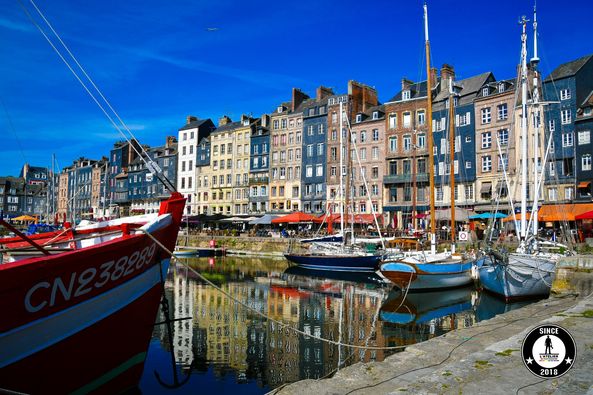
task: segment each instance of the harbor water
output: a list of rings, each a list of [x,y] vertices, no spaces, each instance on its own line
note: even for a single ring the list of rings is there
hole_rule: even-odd
[[[139,388],[142,394],[179,393],[262,394],[289,383],[304,379],[328,377],[343,367],[359,362],[379,361],[409,345],[424,341],[455,329],[472,325],[525,304],[507,304],[472,287],[435,292],[405,293],[384,283],[378,275],[311,271],[290,267],[285,259],[228,257],[224,258],[186,258],[170,268],[166,284],[166,292],[171,317],[175,319],[169,335],[162,311],[157,319]],[[197,272],[241,302],[236,302],[200,278]]]

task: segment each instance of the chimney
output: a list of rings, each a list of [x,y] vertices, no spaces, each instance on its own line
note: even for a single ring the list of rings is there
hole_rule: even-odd
[[[410,80],[405,77],[401,79],[401,87],[402,91],[406,90],[410,90],[412,85],[413,85],[413,81]]]
[[[225,125],[226,125],[232,122],[231,118],[225,115],[220,118],[219,117],[219,121],[218,125],[219,127]]]
[[[297,88],[293,88],[292,91],[291,110],[294,112],[303,102],[305,100],[309,98],[309,96],[304,93],[299,89]]]
[[[173,136],[167,136],[166,139],[166,148],[171,148],[176,142],[177,144],[177,139]]]
[[[261,117],[261,126],[266,128],[269,127],[270,121],[270,116],[266,114],[263,114]]]
[[[190,115],[188,116],[187,117],[187,124],[190,124],[191,122],[195,122],[199,119],[195,116]]]
[[[243,124],[244,124],[245,121],[249,119],[249,117],[247,115],[243,114],[242,113],[240,121],[242,125]]]
[[[453,66],[447,64],[443,64],[441,68],[441,80],[442,82],[441,86],[446,86],[447,88],[445,89],[448,89],[449,83],[450,80],[454,80],[455,76],[455,74]]]
[[[351,101],[351,110],[352,114],[356,114],[360,112],[364,112],[373,107],[378,105],[378,99],[376,90],[372,87],[362,83],[352,80],[348,80],[348,93],[350,97]]]
[[[316,91],[316,100],[319,101],[329,96],[335,95],[332,89],[327,87],[321,86],[319,86]]]
[[[433,88],[436,86],[437,82],[437,76],[438,76],[437,72],[437,68],[433,68],[435,67],[431,68],[431,76],[430,74],[432,87]]]

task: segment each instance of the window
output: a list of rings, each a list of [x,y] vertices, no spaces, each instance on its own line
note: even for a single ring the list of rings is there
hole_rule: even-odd
[[[427,172],[426,159],[423,158],[419,158],[417,162],[417,169],[418,173],[422,174]]]
[[[375,166],[376,167],[372,167],[371,177],[374,179],[377,179],[379,176],[379,168]]]
[[[299,144],[300,144],[302,140],[302,136],[301,132],[296,132],[296,143]]]
[[[442,186],[436,186],[436,200],[441,201],[443,200],[443,190]]]
[[[395,136],[393,136],[389,138],[389,151],[392,152],[396,152],[397,148],[397,137]]]
[[[411,96],[411,91],[409,90],[404,90],[402,93],[402,100],[410,100]]]
[[[330,152],[330,159],[334,161],[337,160],[337,147],[331,147]]]
[[[557,201],[558,199],[558,193],[557,188],[549,188],[548,191],[548,199],[551,201]]]
[[[309,137],[310,136],[314,134],[314,129],[313,125],[309,125],[307,129]]]
[[[473,200],[474,192],[473,185],[471,184],[467,184],[464,186],[465,192],[465,199],[468,200]]]
[[[333,166],[330,169],[330,176],[335,177],[337,174],[337,167]]]
[[[408,159],[402,161],[403,165],[403,174],[411,174],[411,161]]]
[[[318,134],[324,134],[324,126],[323,124],[319,124],[318,127]]]
[[[319,176],[323,176],[323,165],[321,164],[317,164],[316,167],[316,176],[321,177]]]
[[[389,115],[389,128],[394,129],[392,128],[397,128],[397,114],[393,113]]]
[[[567,200],[571,200],[573,199],[574,191],[573,193],[574,189],[571,187],[565,187],[565,191],[564,189],[565,194],[564,199]]]
[[[502,155],[499,155],[498,158],[498,170],[499,172],[502,171],[508,167],[508,157],[506,153],[502,153]]]
[[[426,144],[426,135],[423,133],[419,133],[417,136],[417,144],[418,148],[425,148]]]
[[[317,154],[318,156],[322,156],[324,153],[324,145],[323,143],[319,143],[317,146]]]
[[[566,110],[561,110],[561,123],[564,124],[570,124],[571,122],[571,113],[570,109],[564,109]]]
[[[379,139],[379,130],[377,129],[373,129],[372,132],[372,141],[378,141]]]
[[[484,87],[483,89],[482,87],[482,96],[488,96],[489,94],[489,89],[488,87]]]
[[[312,177],[313,175],[313,167],[311,165],[307,165],[309,166],[306,166],[306,177]]]
[[[550,121],[549,119],[549,131],[551,132],[555,131],[555,120],[551,119]]]
[[[592,158],[591,154],[586,154],[581,157],[582,169],[582,171],[590,171],[592,168]]]
[[[412,125],[412,117],[410,112],[404,112],[403,115],[403,127],[406,128],[410,128]]]
[[[482,172],[490,172],[492,169],[492,160],[490,155],[486,155],[481,158],[482,163]]]
[[[502,145],[508,145],[509,131],[508,129],[502,129],[498,131],[498,137],[499,143],[502,147]]]
[[[366,148],[361,148],[359,152],[359,156],[361,160],[365,160],[366,158]]]
[[[362,121],[362,114],[357,114],[356,117],[356,122],[359,123]]]
[[[365,143],[367,139],[366,138],[366,130],[365,132],[364,130],[360,132],[360,141],[361,143]]]
[[[378,111],[373,111],[372,115],[372,119],[375,120],[376,120],[379,118],[379,114]]]
[[[337,139],[337,130],[335,129],[333,129],[331,133],[331,140],[336,141]]]
[[[572,147],[574,143],[574,134],[571,132],[567,132],[569,133],[563,133],[562,136],[562,146],[565,147]]]
[[[389,164],[389,175],[397,175],[397,161],[390,161]]]
[[[417,121],[418,125],[424,125],[426,121],[426,118],[425,111],[423,110],[417,112]]]
[[[508,117],[508,107],[506,103],[504,103],[497,106],[498,114],[498,120],[506,120]]]
[[[313,155],[313,145],[307,145],[307,157],[312,157]]]
[[[379,157],[379,151],[378,147],[372,147],[372,158],[373,160],[377,160]]]
[[[403,147],[404,151],[408,151],[411,150],[412,146],[412,142],[411,135],[404,135],[403,138]]]
[[[492,144],[492,139],[491,132],[484,132],[483,134],[482,132],[481,145],[482,149],[484,149],[491,148]]]
[[[590,142],[590,131],[579,131],[578,134],[578,144],[580,145],[589,144]]]
[[[489,124],[491,121],[491,111],[490,107],[486,107],[488,108],[484,108],[481,110],[482,124]]]
[[[566,100],[571,98],[571,93],[569,89],[564,89],[560,90],[560,99],[562,100]]]

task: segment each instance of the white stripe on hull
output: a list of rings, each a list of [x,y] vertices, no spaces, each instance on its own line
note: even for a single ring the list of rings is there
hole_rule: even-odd
[[[160,282],[161,276],[159,272],[159,265],[155,264],[143,273],[135,277],[115,288],[69,308],[11,330],[0,335],[0,368],[4,367],[49,347],[75,334],[107,317],[123,308],[146,293],[150,289]],[[163,278],[166,277],[169,262],[167,258],[163,262]]]
[[[423,290],[445,288],[461,287],[462,286],[471,284],[474,281],[471,277],[471,271],[469,271],[453,274],[431,274],[429,275],[419,274],[417,278],[410,284],[410,290]]]

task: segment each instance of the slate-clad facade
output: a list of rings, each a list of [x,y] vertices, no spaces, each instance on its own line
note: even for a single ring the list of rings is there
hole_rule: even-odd
[[[575,121],[577,117],[577,109],[585,100],[593,88],[593,54],[559,65],[544,81],[543,88],[544,99],[553,102],[546,111],[547,133],[553,133],[554,148],[548,165],[545,197],[552,200],[567,201],[573,200],[575,196],[575,181],[577,177],[576,149],[578,137],[575,133]]]
[[[321,213],[326,211],[326,174],[325,170],[327,158],[326,149],[327,123],[327,97],[334,92],[325,91],[320,88],[318,91],[317,99],[311,104],[303,108],[302,151],[302,171],[301,169],[303,211],[307,213]],[[280,195],[281,191],[279,186],[278,192]],[[273,189],[271,192],[273,197]]]
[[[269,209],[268,187],[269,183],[269,173],[270,169],[269,164],[270,132],[269,127],[270,119],[269,115],[264,115],[259,126],[255,127],[251,135],[250,144],[251,158],[250,156],[249,195],[249,214],[265,214]]]

